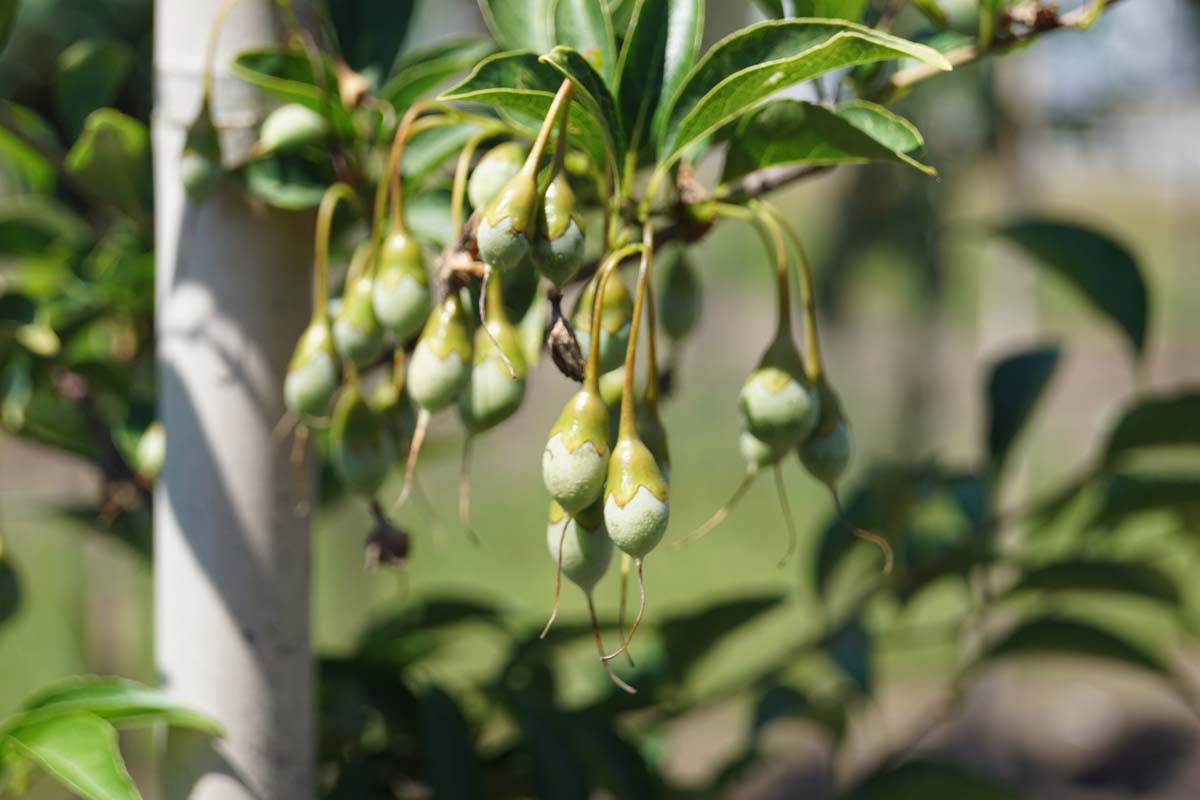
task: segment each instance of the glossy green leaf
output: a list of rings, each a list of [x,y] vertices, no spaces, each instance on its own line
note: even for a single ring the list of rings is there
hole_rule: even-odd
[[[551,0],[479,0],[479,5],[486,23],[496,40],[507,50],[530,50],[542,54],[551,48],[550,9]]]
[[[690,614],[667,618],[660,626],[660,633],[663,639],[670,672],[679,681],[683,681],[691,669],[698,665],[703,656],[714,648],[721,639],[780,605],[784,598],[779,595],[766,595],[757,597],[747,597],[708,606]]]
[[[1025,622],[991,647],[981,660],[981,664],[1000,657],[1039,655],[1060,655],[1089,657],[1119,662],[1164,675],[1170,672],[1158,656],[1112,632],[1082,621],[1050,616],[1044,616]]]
[[[484,60],[463,82],[444,93],[441,100],[480,103],[495,108],[511,122],[532,134],[539,129],[562,82],[563,76],[559,68],[541,61],[534,53],[501,53]],[[609,140],[600,121],[582,103],[574,102],[570,120],[571,141],[590,155],[597,164],[604,164]]]
[[[420,131],[409,139],[405,146],[400,170],[406,181],[412,184],[418,184],[432,173],[456,157],[468,140],[480,132],[480,126],[472,122],[467,122]]]
[[[666,121],[666,100],[672,97],[693,65],[700,49],[703,30],[705,4],[700,0],[637,0],[628,4],[632,9],[627,35],[622,46],[617,69],[618,100],[626,136],[632,147],[639,147],[643,141],[655,139]]]
[[[483,778],[475,753],[472,736],[466,720],[452,697],[435,686],[430,686],[420,693],[420,736],[426,780],[436,797],[459,798],[484,797]]]
[[[673,161],[685,148],[749,110],[781,89],[838,68],[898,58],[912,58],[945,70],[951,67],[943,56],[931,48],[852,23],[811,19],[764,22],[737,32],[718,43],[696,64],[671,102],[669,116],[659,148],[661,162]]]
[[[55,103],[58,116],[69,136],[76,137],[82,129],[86,118],[96,109],[113,104],[126,80],[133,64],[134,54],[127,44],[115,39],[88,38],[75,42],[61,52],[57,60],[55,80],[56,84]]]
[[[341,54],[349,66],[362,74],[378,86],[390,72],[406,34],[416,6],[416,0],[330,0],[329,15],[337,36]]]
[[[142,123],[113,109],[103,108],[94,112],[87,118],[84,130],[67,155],[64,167],[78,183],[86,187],[93,195],[106,201],[137,219],[147,219],[150,209],[150,143],[148,131]]]
[[[790,7],[782,0],[756,0],[759,6],[767,16],[782,20],[786,16],[842,19],[855,22],[860,20],[868,4],[866,0],[791,0]]]
[[[41,691],[22,705],[22,714],[28,718],[44,719],[78,713],[89,713],[121,727],[139,724],[162,722],[174,727],[190,729],[213,736],[221,736],[221,726],[209,716],[185,707],[158,691],[133,681],[116,678],[84,676],[69,679]]]
[[[960,765],[921,759],[894,765],[886,765],[841,796],[843,800],[1019,800],[1020,792],[1001,781]]]
[[[1132,517],[1140,514],[1166,510],[1182,516],[1186,520],[1200,518],[1200,479],[1175,477],[1153,477],[1117,474],[1110,477],[1105,484],[1103,498],[1090,523],[1090,527],[1116,528]]]
[[[53,189],[58,176],[52,159],[61,157],[62,150],[54,130],[45,120],[32,110],[8,101],[0,100],[0,190],[10,195],[26,193],[49,194]]]
[[[756,170],[774,166],[808,164],[823,165],[879,161],[907,164],[929,175],[936,174],[934,169],[919,162],[909,154],[922,148],[923,141],[918,131],[906,120],[874,104],[860,103],[834,110],[802,101],[784,99],[772,102],[741,120],[732,135],[725,161],[723,180],[730,181]]]
[[[601,76],[579,52],[571,48],[559,46],[553,49],[543,60],[561,72],[564,77],[571,79],[575,87],[573,98],[601,123],[609,150],[614,156],[615,166],[621,163],[625,149],[624,133],[619,119],[615,100]]]
[[[552,41],[554,45],[567,46],[583,54],[608,86],[616,86],[617,50],[611,21],[603,0],[551,0],[551,16],[554,26]]]
[[[85,800],[140,800],[140,795],[126,769],[118,747],[116,731],[111,724],[94,715],[80,712],[31,723],[11,730],[0,745],[35,763],[57,781]]]
[[[232,63],[232,70],[237,76],[266,93],[286,103],[292,102],[301,104],[325,116],[339,133],[352,134],[354,127],[351,118],[336,92],[338,81],[332,65],[326,58],[323,62],[325,72],[324,81],[318,81],[313,70],[313,65],[304,50],[278,45],[273,45],[240,52]],[[329,87],[331,91],[322,90],[322,86]]]
[[[1158,568],[1146,563],[1092,559],[1069,559],[1026,570],[1011,592],[1016,593],[1031,591],[1069,591],[1108,592],[1140,597],[1174,606],[1180,602],[1179,590],[1172,578]]]
[[[1029,219],[1004,226],[996,232],[1015,243],[1036,259],[1039,265],[1056,273],[1084,295],[1092,305],[1120,326],[1136,352],[1140,355],[1144,349],[1149,311],[1148,291],[1136,259],[1130,251],[1103,232],[1071,223],[1037,219]]]
[[[274,207],[287,210],[303,210],[317,207],[326,189],[334,181],[327,164],[319,164],[301,157],[286,153],[275,153],[251,161],[245,164],[239,174],[247,191]]]
[[[1124,413],[1110,434],[1104,456],[1107,463],[1112,464],[1131,453],[1144,448],[1200,445],[1200,392],[1187,391],[1176,394],[1164,395],[1141,399]]]
[[[470,69],[494,51],[494,46],[488,41],[480,39],[464,39],[451,41],[402,58],[397,64],[393,75],[379,92],[379,97],[390,103],[401,113],[419,99],[451,78]]]
[[[607,0],[612,27],[621,37],[627,36],[627,32],[631,25],[633,15],[637,0]]]
[[[987,386],[989,416],[987,442],[993,465],[997,470],[1002,467],[1014,443],[1027,424],[1058,364],[1060,353],[1058,347],[1044,347],[1005,358],[992,368]]]

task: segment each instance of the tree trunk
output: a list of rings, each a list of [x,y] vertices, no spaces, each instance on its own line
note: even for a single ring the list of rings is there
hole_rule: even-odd
[[[179,701],[217,717],[226,735],[216,743],[173,731],[168,735],[163,793],[165,800],[308,800],[315,796],[314,673],[309,631],[309,530],[284,439],[273,432],[284,413],[281,388],[290,351],[309,313],[310,219],[252,207],[234,190],[223,188],[201,205],[187,200],[178,170],[185,130],[199,109],[207,40],[221,0],[157,0],[155,29],[156,108],[153,128],[157,243],[157,325],[161,415],[167,435],[167,457],[155,501],[155,654],[163,687]],[[212,111],[224,137],[227,163],[246,151],[263,108],[263,99],[228,75],[226,66],[237,51],[279,39],[273,0],[243,0],[232,11],[221,37]]]

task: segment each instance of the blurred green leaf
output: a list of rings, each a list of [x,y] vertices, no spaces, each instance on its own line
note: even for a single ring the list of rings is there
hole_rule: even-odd
[[[693,65],[700,49],[704,23],[705,4],[700,0],[632,0],[625,5],[632,10],[629,22],[617,29],[628,30],[620,54],[617,69],[618,100],[627,140],[632,148],[639,148],[644,141],[654,141],[666,120],[667,100],[672,97]]]
[[[453,238],[452,223],[450,204],[451,196],[449,190],[427,190],[405,202],[405,215],[409,227],[417,238],[440,247],[446,247]]]
[[[1091,519],[1089,527],[1115,528],[1122,524],[1130,517],[1147,512],[1168,510],[1182,516],[1186,521],[1200,514],[1200,479],[1172,477],[1147,477],[1128,474],[1115,474],[1107,480],[1100,506]]]
[[[1180,604],[1180,594],[1174,580],[1164,572],[1150,564],[1124,561],[1089,559],[1069,559],[1026,570],[1012,590],[1014,594],[1027,591],[1084,591],[1120,593],[1157,601],[1173,606]]]
[[[735,128],[726,157],[722,181],[729,181],[753,171],[767,167],[800,164],[822,165],[879,161],[905,164],[932,176],[936,171],[908,155],[923,148],[923,139],[911,123],[881,107],[861,101],[833,110],[799,100],[781,99],[770,103],[742,119]]]
[[[607,4],[614,31],[618,32],[618,37],[627,37],[627,32],[630,27],[637,0],[608,0]]]
[[[624,134],[619,119],[615,100],[604,80],[581,53],[569,47],[557,46],[543,59],[561,72],[563,76],[571,79],[575,86],[573,98],[589,112],[600,123],[605,136],[608,152],[614,155],[614,167],[622,163],[625,150]]]
[[[22,586],[20,574],[16,568],[11,557],[6,554],[0,553],[0,625],[4,624],[14,616],[20,608],[22,596]]]
[[[871,695],[874,687],[874,675],[872,649],[873,641],[870,633],[857,618],[844,625],[830,637],[825,647],[827,653],[844,674],[849,677],[856,689],[864,695]]]
[[[287,210],[302,210],[318,207],[327,187],[334,181],[327,163],[318,163],[290,153],[275,153],[247,162],[239,173],[247,191],[274,207]]]
[[[61,157],[61,147],[53,128],[34,111],[0,98],[0,189],[6,189],[9,194],[27,193],[48,194],[53,190],[58,175],[51,159]]]
[[[86,222],[68,207],[51,198],[34,195],[9,197],[0,202],[0,254],[15,257],[34,257],[46,255],[47,251],[56,248],[72,251],[78,250],[90,242],[91,232]]]
[[[897,765],[886,765],[841,796],[843,800],[1017,800],[1020,796],[1017,790],[1000,781],[956,764],[923,760],[913,760]]]
[[[552,41],[555,46],[564,45],[582,54],[603,80],[608,87],[616,87],[617,50],[611,21],[604,3],[593,0],[551,0],[551,21],[554,26]]]
[[[20,0],[0,0],[0,50],[2,50],[8,40],[15,22],[20,5]]]
[[[546,798],[588,798],[592,787],[586,764],[577,749],[571,746],[571,725],[567,716],[553,706],[548,696],[538,691],[523,690],[513,693],[511,701],[515,717],[521,730],[521,746],[529,758],[536,796]]]
[[[23,718],[42,720],[80,713],[90,714],[121,727],[160,722],[179,728],[185,728],[214,736],[222,735],[221,725],[209,716],[188,708],[172,700],[160,692],[133,681],[123,679],[91,676],[82,676],[65,680],[41,691],[28,700],[22,707]]]
[[[148,220],[150,209],[150,144],[148,131],[142,123],[113,109],[102,108],[87,116],[83,132],[67,155],[64,167],[77,181],[96,197],[108,202],[137,220]]]
[[[1090,657],[1119,662],[1138,667],[1163,675],[1169,675],[1169,670],[1159,657],[1113,633],[1085,622],[1050,616],[1044,616],[1024,622],[1004,638],[989,648],[980,660],[980,665],[1001,657],[1036,655],[1061,655]]]
[[[411,137],[405,145],[401,166],[401,171],[406,181],[417,184],[451,159],[456,157],[468,140],[480,132],[480,126],[472,122],[467,122],[420,131]]]
[[[75,138],[83,128],[86,118],[95,110],[113,104],[124,85],[134,61],[134,54],[129,46],[117,39],[88,38],[75,42],[60,53],[56,67],[56,89],[55,103],[58,116],[69,136]]]
[[[868,4],[866,0],[796,0],[792,3],[791,16],[843,19],[854,22],[860,20]],[[779,19],[785,18],[784,0],[755,0],[767,16]]]
[[[1037,260],[1038,264],[1056,273],[1082,293],[1089,302],[1121,327],[1138,355],[1144,350],[1149,309],[1148,292],[1138,264],[1132,253],[1105,233],[1071,223],[1029,218],[997,229],[997,234],[1005,237],[1017,244]]]
[[[484,797],[483,778],[476,758],[471,733],[465,718],[452,698],[436,686],[429,686],[420,693],[421,745],[424,755],[425,779],[436,797],[457,798]]]
[[[479,103],[493,107],[514,124],[531,133],[537,132],[564,78],[557,67],[541,62],[534,53],[502,53],[490,57],[481,62],[465,80],[441,95],[442,100]],[[601,123],[582,105],[575,102],[570,119],[570,140],[591,156],[596,164],[604,164],[608,138]]]
[[[60,783],[87,800],[140,800],[140,795],[126,769],[117,745],[117,734],[111,724],[94,715],[80,712],[31,723],[11,729],[3,743],[7,749],[34,762]]]
[[[342,55],[349,66],[369,79],[377,87],[390,73],[405,37],[416,6],[415,0],[329,0],[329,10]]]
[[[342,104],[337,92],[338,80],[332,65],[326,57],[322,61],[324,76],[319,81],[313,70],[313,64],[303,49],[278,45],[273,45],[245,51],[237,55],[232,64],[234,74],[266,93],[286,103],[298,103],[328,118],[336,131],[342,135],[353,135],[354,127],[350,114]]]
[[[1007,357],[997,363],[990,372],[987,388],[989,415],[987,442],[994,468],[998,471],[1002,468],[1014,443],[1027,424],[1057,366],[1060,355],[1060,349],[1051,345]]]
[[[18,433],[24,430],[29,407],[33,397],[33,370],[31,358],[26,354],[20,354],[7,362],[0,371],[0,422],[7,430]]]
[[[465,39],[447,42],[403,57],[397,64],[393,75],[379,92],[379,97],[393,105],[399,112],[403,112],[417,100],[453,76],[465,72],[495,51],[491,42],[481,39]]]
[[[622,738],[610,719],[585,714],[571,713],[570,718],[574,745],[595,777],[594,783],[607,789],[612,797],[628,800],[651,800],[663,797],[663,789],[658,784],[637,747]]]
[[[553,44],[550,35],[550,0],[478,0],[486,24],[496,39],[505,50],[531,50],[537,53],[543,53],[549,50]]]
[[[682,682],[693,667],[698,665],[704,656],[718,646],[721,639],[781,604],[784,599],[782,595],[764,595],[757,597],[745,597],[710,605],[690,614],[669,617],[662,622],[659,628],[667,658],[669,671],[676,680]]]
[[[852,23],[818,20],[767,21],[736,32],[713,47],[691,71],[670,104],[670,113],[659,147],[660,162],[669,163],[689,145],[721,127],[784,88],[838,68],[884,60],[910,57],[944,70],[951,67],[944,57],[931,48]]]
[[[1200,393],[1193,391],[1185,391],[1177,394],[1141,398],[1131,408],[1127,409],[1110,434],[1104,455],[1105,462],[1111,465],[1135,450],[1161,446],[1200,445]]]
[[[760,698],[756,705],[753,724],[755,738],[771,723],[781,719],[796,718],[815,722],[827,730],[835,742],[840,741],[845,734],[847,723],[847,709],[845,703],[817,701],[807,694],[788,686],[776,684],[771,686]]]

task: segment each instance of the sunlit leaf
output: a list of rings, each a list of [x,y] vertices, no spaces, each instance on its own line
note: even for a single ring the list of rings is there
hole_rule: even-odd
[[[324,77],[318,80],[308,55],[301,49],[277,45],[273,45],[240,52],[231,64],[234,74],[268,94],[286,103],[297,103],[313,110],[330,120],[335,130],[344,135],[353,135],[354,126],[349,113],[342,103],[336,89],[338,85],[336,73],[328,59],[322,58]]]
[[[1076,591],[1117,593],[1161,602],[1174,606],[1180,602],[1179,590],[1172,578],[1158,568],[1146,563],[1092,559],[1070,559],[1051,563],[1025,571],[1011,592],[1016,593],[1028,591]]]
[[[402,57],[397,64],[393,75],[379,92],[379,97],[393,105],[399,112],[403,112],[416,101],[451,78],[470,69],[494,51],[493,43],[480,39],[465,39],[451,41]]]
[[[486,23],[498,42],[507,50],[532,50],[538,53],[544,53],[552,47],[551,33],[550,0],[479,0],[479,5]]]
[[[1200,513],[1200,479],[1177,477],[1156,477],[1125,474],[1117,474],[1110,477],[1105,484],[1103,498],[1090,523],[1090,527],[1116,528],[1132,517],[1140,514],[1166,510],[1189,519]]]
[[[609,87],[614,86],[617,67],[617,50],[611,21],[602,0],[551,0],[551,18],[554,26],[553,45],[566,45],[584,55]]]
[[[480,127],[472,121],[421,131],[411,137],[405,146],[401,166],[402,173],[407,182],[418,184],[425,178],[457,156],[467,141],[480,132]]]
[[[1175,394],[1155,396],[1140,399],[1126,411],[1111,432],[1105,451],[1105,460],[1110,464],[1135,451],[1145,448],[1200,445],[1200,392],[1186,391]]]
[[[113,104],[128,76],[134,60],[134,54],[127,44],[115,39],[87,38],[75,42],[62,51],[57,60],[55,103],[59,118],[69,135],[75,137],[82,129],[86,118],[96,109]]]
[[[1029,218],[1003,227],[996,232],[1015,243],[1036,259],[1037,263],[1057,274],[1083,294],[1092,305],[1120,326],[1136,352],[1140,355],[1144,349],[1149,311],[1148,291],[1136,259],[1130,251],[1105,233],[1072,223]]]
[[[846,22],[807,19],[764,22],[736,32],[713,47],[692,70],[671,102],[669,116],[659,147],[660,160],[667,163],[692,144],[784,88],[838,68],[898,58],[913,58],[944,70],[951,67],[942,55],[933,49],[873,29]]]
[[[136,218],[147,218],[150,206],[150,141],[148,131],[142,123],[113,109],[102,108],[88,116],[83,132],[67,155],[64,167],[79,184],[87,188],[95,197],[100,198]]]
[[[163,722],[173,727],[186,728],[213,736],[221,736],[221,726],[209,716],[191,709],[173,700],[160,692],[133,681],[116,678],[86,676],[67,679],[37,693],[22,706],[22,711],[26,716],[41,719],[84,712],[94,715],[120,727],[157,722]]]
[[[1043,347],[1004,358],[993,367],[988,380],[987,391],[989,415],[987,438],[988,449],[997,471],[1002,467],[1014,443],[1027,424],[1058,364],[1060,352],[1058,347]]]
[[[613,153],[616,163],[620,163],[625,147],[624,135],[613,96],[602,78],[579,52],[569,47],[555,47],[544,59],[571,80],[575,86],[575,98],[602,124],[609,150]]]
[[[327,164],[314,162],[299,156],[286,153],[275,153],[251,161],[243,166],[240,175],[247,191],[274,207],[287,210],[300,210],[314,208],[319,205],[326,189],[334,180]]]
[[[1112,632],[1081,621],[1049,616],[1044,616],[1022,623],[1004,638],[989,648],[980,664],[1001,657],[1039,655],[1060,655],[1088,657],[1114,661],[1142,668],[1165,676],[1169,671],[1158,656]]]
[[[140,795],[126,769],[117,745],[117,734],[112,725],[95,715],[80,712],[33,722],[13,728],[0,743],[19,755],[33,761],[57,781],[87,800],[140,800]]]

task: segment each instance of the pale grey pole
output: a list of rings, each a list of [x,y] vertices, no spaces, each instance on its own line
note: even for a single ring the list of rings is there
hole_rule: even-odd
[[[167,436],[166,462],[155,498],[155,649],[162,686],[174,697],[219,719],[226,737],[214,743],[176,732],[168,734],[163,781],[164,800],[309,800],[315,796],[314,672],[309,633],[309,528],[289,461],[288,445],[273,433],[284,412],[281,390],[290,350],[308,318],[312,223],[308,216],[269,211],[226,188],[202,204],[190,203],[183,191],[178,167],[186,127],[199,107],[208,34],[222,0],[156,0],[155,46],[156,109],[153,126],[156,210],[157,308],[161,413]],[[253,128],[263,111],[263,99],[230,76],[226,66],[235,52],[279,38],[273,0],[241,0],[230,16],[221,37],[213,110],[218,126],[226,130],[226,157],[237,158],[254,139]]]

